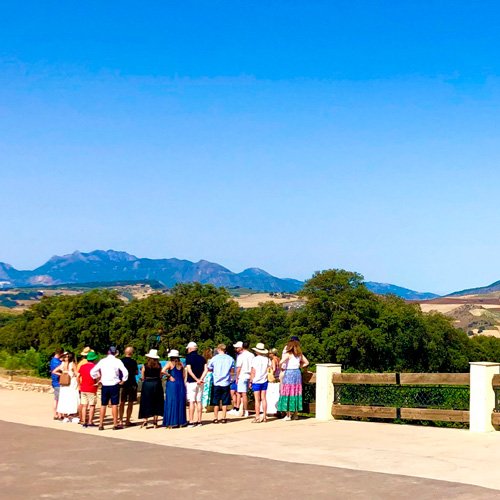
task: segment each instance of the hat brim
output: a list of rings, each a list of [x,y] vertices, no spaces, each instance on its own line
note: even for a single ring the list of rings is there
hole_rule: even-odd
[[[157,355],[152,355],[146,354],[145,356],[146,358],[155,359],[159,359],[161,358]]]
[[[253,351],[258,353],[261,354],[267,354],[269,351],[266,349],[264,349],[252,348]]]

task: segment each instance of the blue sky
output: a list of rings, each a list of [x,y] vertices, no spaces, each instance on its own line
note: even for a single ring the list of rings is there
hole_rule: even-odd
[[[423,291],[447,292],[500,280],[498,217],[500,138],[500,8],[496,2],[427,1],[350,1],[318,2],[110,2],[2,2],[0,9],[0,189],[1,231],[0,260],[21,268],[34,268],[55,254],[113,248],[144,257],[171,257],[213,260],[235,271],[257,266],[281,277],[307,278],[316,270],[339,267],[362,273],[368,280],[389,282]]]

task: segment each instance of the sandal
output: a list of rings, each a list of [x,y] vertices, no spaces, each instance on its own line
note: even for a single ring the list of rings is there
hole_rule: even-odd
[[[213,419],[213,423],[216,424],[220,423],[219,422],[219,420],[217,419]]]
[[[223,420],[222,418],[220,422],[223,424],[227,423],[227,419],[224,418]]]
[[[252,421],[251,419],[251,423],[259,423],[262,421],[256,418],[255,417]]]

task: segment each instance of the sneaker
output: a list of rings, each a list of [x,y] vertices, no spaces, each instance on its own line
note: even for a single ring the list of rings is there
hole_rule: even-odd
[[[292,420],[290,416],[286,416],[282,419],[285,421],[290,421]]]
[[[81,420],[77,417],[71,419],[71,423],[73,423],[78,424],[80,421]]]
[[[229,411],[228,414],[231,415],[239,415],[239,411],[235,409],[233,409]]]
[[[66,416],[63,420],[64,423],[69,423],[70,421],[71,420],[67,417]]]
[[[199,422],[194,425],[200,427],[203,426],[202,422]]]
[[[195,423],[191,422],[189,422],[187,426],[187,428],[191,428],[195,427]]]
[[[243,414],[243,416],[244,418],[249,417],[249,413],[248,411],[244,411]]]
[[[89,426],[85,423],[83,424],[82,425],[83,428],[87,428]]]

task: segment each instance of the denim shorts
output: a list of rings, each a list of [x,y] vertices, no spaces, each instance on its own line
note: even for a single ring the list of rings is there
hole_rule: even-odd
[[[263,383],[252,383],[252,389],[254,392],[259,391],[267,391],[268,387],[268,381],[267,381]]]

